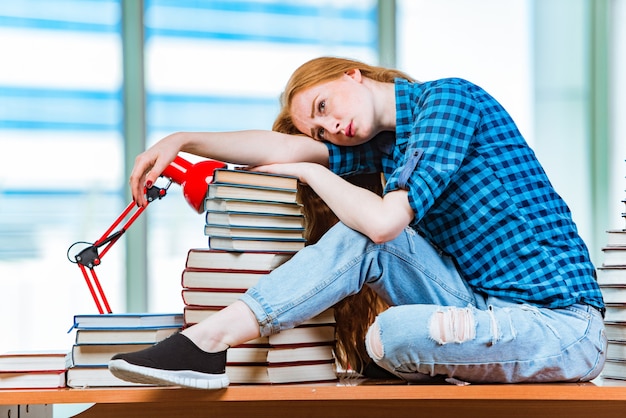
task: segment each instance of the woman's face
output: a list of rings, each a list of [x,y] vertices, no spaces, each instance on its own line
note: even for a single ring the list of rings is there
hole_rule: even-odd
[[[337,145],[348,146],[358,145],[366,142],[372,138],[378,133],[375,129],[374,105],[371,92],[363,83],[363,79],[359,70],[353,70],[343,75],[338,79],[320,84],[306,89],[294,95],[291,107],[291,113],[294,124],[299,131],[317,140],[330,142]]]

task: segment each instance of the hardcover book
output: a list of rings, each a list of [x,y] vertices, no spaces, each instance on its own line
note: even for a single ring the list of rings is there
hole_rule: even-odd
[[[298,203],[282,203],[265,201],[253,200],[226,199],[214,198],[207,198],[205,201],[205,210],[210,211],[236,212],[249,213],[261,213],[281,215],[303,215],[302,205]]]
[[[300,231],[304,231],[304,216],[300,215],[279,215],[259,213],[233,212],[213,211],[206,211],[205,218],[205,224],[212,226],[261,228],[272,229],[291,229]]]
[[[215,183],[210,183],[208,187],[207,198],[234,199],[261,200],[281,203],[297,203],[296,192],[284,189],[231,184]]]
[[[245,185],[263,187],[285,189],[296,192],[298,181],[297,177],[248,170],[234,169],[225,169],[215,169],[213,177],[213,183],[224,183]]]
[[[264,251],[244,253],[238,252],[221,251],[205,248],[195,248],[188,251],[185,267],[190,268],[234,269],[243,270],[272,270],[290,259],[294,255],[289,253],[284,253]]]
[[[216,250],[221,250],[235,252],[281,252],[294,253],[305,247],[306,240],[304,238],[296,239],[265,239],[261,238],[255,239],[215,236],[209,236],[209,248]]]

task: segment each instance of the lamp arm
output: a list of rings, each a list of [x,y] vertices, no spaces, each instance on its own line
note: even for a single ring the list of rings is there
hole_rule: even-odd
[[[111,314],[111,309],[93,267],[100,265],[102,258],[108,251],[130,227],[148,206],[137,208],[132,201],[122,213],[96,242],[92,243],[82,242],[77,242],[71,245],[66,253],[69,261],[78,265],[99,311],[103,315],[104,309]],[[202,213],[208,185],[212,181],[214,170],[228,167],[226,163],[213,160],[202,161],[193,164],[178,155],[163,172],[160,176],[168,179],[168,184],[164,187],[153,186],[144,190],[148,203],[165,197],[167,189],[174,182],[181,185],[185,199],[196,212]],[[70,253],[74,247],[79,245],[84,246],[72,259]],[[130,217],[123,226],[116,231],[115,230],[130,214]],[[131,215],[133,208],[137,210]],[[98,249],[103,247],[100,253]]]
[[[102,258],[108,251],[131,226],[147,207],[142,207],[136,208],[134,202],[130,202],[125,209],[98,240],[92,244],[81,242],[77,242],[71,245],[68,250],[68,259],[72,262],[78,264],[99,312],[103,314],[104,312],[102,304],[108,313],[112,312],[105,294],[95,273],[94,268],[100,264]],[[171,179],[164,188],[153,186],[146,190],[148,203],[166,196],[167,190],[171,184]],[[89,244],[74,256],[74,262],[69,255],[70,251],[76,246],[82,244]],[[114,232],[114,231],[129,215],[133,208],[137,209],[130,217],[123,226]],[[102,247],[102,252],[97,251]]]

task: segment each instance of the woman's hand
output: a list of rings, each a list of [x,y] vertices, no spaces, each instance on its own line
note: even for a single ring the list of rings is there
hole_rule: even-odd
[[[133,169],[130,176],[129,182],[133,200],[137,206],[144,207],[148,204],[145,192],[146,188],[150,188],[165,169],[176,157],[180,150],[179,142],[176,138],[176,133],[163,139],[136,157]]]

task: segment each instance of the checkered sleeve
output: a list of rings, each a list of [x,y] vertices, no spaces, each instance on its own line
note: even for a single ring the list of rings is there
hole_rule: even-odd
[[[412,115],[410,102],[406,101],[406,112],[403,105],[397,107],[398,124],[405,124],[412,128],[404,133],[408,138],[407,149],[401,161],[388,179],[386,192],[398,189],[405,189],[409,191],[409,201],[416,215],[416,221],[422,218],[450,183],[451,179],[464,161],[476,129],[480,121],[480,112],[473,97],[464,84],[449,80],[434,87],[419,97],[416,107],[420,109],[415,120],[405,120]]]

